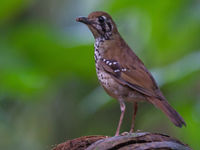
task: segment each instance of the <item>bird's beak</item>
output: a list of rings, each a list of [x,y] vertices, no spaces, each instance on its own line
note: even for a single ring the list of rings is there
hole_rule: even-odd
[[[76,18],[77,23],[78,22],[81,22],[87,25],[91,24],[91,21],[86,17],[80,17]]]

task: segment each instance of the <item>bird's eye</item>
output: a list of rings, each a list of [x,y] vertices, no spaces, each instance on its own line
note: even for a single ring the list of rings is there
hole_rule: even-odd
[[[99,18],[98,16],[98,20],[101,24],[102,23],[105,21],[103,17],[101,15]]]

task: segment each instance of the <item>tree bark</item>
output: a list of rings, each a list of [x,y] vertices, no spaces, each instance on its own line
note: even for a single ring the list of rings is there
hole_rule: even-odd
[[[130,133],[132,134],[127,133],[123,134],[123,135],[111,137],[105,136],[87,136],[78,138],[71,140],[69,140],[63,143],[59,144],[55,147],[54,146],[53,150],[134,150],[184,150],[190,150],[192,149],[188,146],[182,143],[178,140],[163,134],[156,133],[142,132],[139,132],[135,133]]]

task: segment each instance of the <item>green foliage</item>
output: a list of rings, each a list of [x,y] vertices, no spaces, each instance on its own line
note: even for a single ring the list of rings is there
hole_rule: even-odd
[[[84,25],[74,22],[77,16],[86,16],[92,11],[101,9],[108,12],[112,15],[118,26],[120,32],[127,42],[151,70],[166,97],[172,105],[183,117],[187,124],[187,128],[179,129],[174,127],[166,117],[156,109],[148,104],[141,104],[139,107],[139,112],[136,118],[136,128],[145,131],[165,133],[177,138],[188,144],[194,149],[200,149],[199,143],[200,111],[199,95],[200,84],[199,80],[200,70],[200,5],[199,1],[193,0],[152,0],[154,1],[136,0],[90,1],[60,1],[46,0],[42,1],[20,0],[0,1],[0,98],[0,149],[42,149],[50,149],[52,144],[63,142],[66,139],[92,134],[97,134],[114,135],[120,113],[118,102],[110,99],[99,85],[95,73],[93,50],[93,39],[92,35]],[[128,131],[130,125],[132,110],[131,104],[127,104],[128,108],[124,122],[122,131]]]

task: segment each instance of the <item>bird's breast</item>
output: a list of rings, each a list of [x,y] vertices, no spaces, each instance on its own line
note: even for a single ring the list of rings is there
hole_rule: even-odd
[[[112,78],[110,74],[101,69],[101,66],[97,66],[99,65],[97,63],[96,70],[97,76],[100,83],[110,96],[115,97],[113,98],[117,98],[120,94],[119,95],[120,90],[121,92],[120,87],[122,88],[124,88],[120,86],[122,85],[118,85],[118,83]]]
[[[119,86],[118,86],[116,81],[112,78],[110,74],[104,71],[103,67],[102,67],[100,62],[103,57],[103,54],[100,52],[103,52],[102,47],[100,45],[102,41],[100,40],[96,40],[94,47],[95,47],[95,53],[94,51],[95,61],[96,71],[98,79],[100,83],[110,96],[117,98],[118,93],[119,89],[118,91]]]
[[[105,43],[103,46],[103,42],[105,42],[101,39],[97,40],[96,40],[94,45],[95,49],[94,53],[95,59],[95,63],[97,76],[100,83],[107,93],[111,96],[117,99],[120,97],[121,97],[125,98],[123,99],[129,101],[134,101],[138,99],[142,99],[141,95],[127,87],[128,86],[125,86],[116,81],[111,74],[105,71],[102,65],[102,60],[106,60],[104,57],[105,47]],[[123,71],[125,71],[123,67],[122,70]],[[110,62],[109,60],[108,62]],[[119,70],[118,68],[117,70]],[[108,64],[109,66],[109,63]]]

